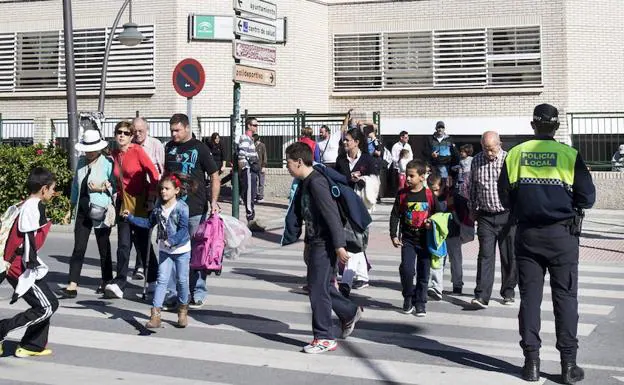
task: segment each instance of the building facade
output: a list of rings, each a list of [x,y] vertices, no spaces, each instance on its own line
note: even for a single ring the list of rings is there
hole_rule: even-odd
[[[505,135],[531,135],[529,123],[534,105],[545,101],[559,107],[563,120],[558,139],[571,142],[571,113],[610,113],[624,110],[624,55],[620,43],[624,38],[619,18],[624,12],[622,0],[551,0],[528,0],[502,1],[480,0],[351,1],[341,0],[275,0],[279,17],[286,18],[285,43],[277,44],[276,87],[242,85],[241,107],[253,113],[292,113],[298,109],[316,113],[345,112],[351,107],[365,115],[378,110],[382,118],[382,135],[394,135],[404,129],[415,135],[431,134],[436,120],[444,120],[451,135],[479,135],[491,128]],[[105,113],[111,117],[132,117],[137,110],[146,117],[163,117],[186,110],[186,99],[177,95],[172,86],[172,71],[178,61],[191,56],[199,60],[206,70],[206,86],[193,102],[193,116],[226,117],[232,113],[232,43],[225,41],[189,41],[189,14],[233,16],[232,2],[228,0],[133,0],[133,18],[147,38],[141,45],[130,49],[114,42],[109,66]],[[61,0],[0,2],[0,111],[4,119],[19,119],[61,123],[66,113]],[[73,6],[79,111],[96,109],[103,48],[121,1],[73,0]],[[588,132],[599,133],[601,123],[592,122]],[[614,136],[624,129],[624,123],[613,131]]]

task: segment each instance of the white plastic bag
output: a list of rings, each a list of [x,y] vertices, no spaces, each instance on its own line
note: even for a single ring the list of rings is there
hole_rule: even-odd
[[[252,236],[251,232],[244,223],[231,216],[225,215],[221,215],[224,225],[224,232],[225,244],[224,257],[228,259],[236,259],[249,243]]]

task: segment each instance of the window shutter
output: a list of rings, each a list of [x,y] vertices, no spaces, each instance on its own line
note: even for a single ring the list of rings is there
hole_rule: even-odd
[[[132,47],[123,46],[116,37],[113,41],[109,58],[107,76],[107,89],[136,89],[155,88],[154,57],[154,48],[155,32],[153,26],[139,26],[139,31],[143,34],[144,39],[139,45]],[[122,28],[118,28],[116,34],[122,33]]]
[[[521,86],[542,85],[541,69],[540,28],[534,25],[533,27],[523,27],[493,28],[488,30],[488,83],[494,86]]]
[[[434,83],[435,87],[448,88],[485,87],[487,78],[486,73],[486,34],[484,29],[476,29],[474,30],[460,30],[434,31]]]
[[[14,80],[15,78],[15,48],[16,36],[13,32],[9,34],[0,34],[0,91],[13,91],[15,84]]]
[[[59,31],[51,31],[47,32],[39,32],[17,33],[17,59],[16,88],[23,89],[35,89],[58,88],[59,64]]]
[[[373,90],[381,88],[381,34],[375,33],[373,34],[340,34],[334,35],[334,88],[341,91],[356,90]]]
[[[394,89],[412,89],[431,88],[433,85],[433,60],[432,37],[431,32],[403,32],[401,33],[388,33],[384,34],[384,87]]]

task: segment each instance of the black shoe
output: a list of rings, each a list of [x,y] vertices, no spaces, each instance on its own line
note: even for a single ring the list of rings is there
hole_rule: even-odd
[[[357,290],[365,288],[369,286],[369,285],[368,281],[359,280],[355,280],[352,285],[352,289]]]
[[[342,295],[346,298],[349,298],[350,294],[350,290],[351,290],[348,284],[344,283],[340,283],[339,286],[339,290]]]
[[[424,306],[418,306],[416,307],[415,316],[418,317],[425,317],[426,315],[426,310]]]
[[[454,287],[452,292],[453,294],[457,294],[461,295],[462,293],[462,288],[460,287]]]
[[[487,309],[488,307],[488,302],[480,298],[474,298],[471,302],[471,304],[480,309]]]
[[[77,290],[69,290],[65,288],[60,290],[59,289],[58,293],[62,299],[72,299],[77,297]]]
[[[574,384],[583,380],[584,378],[584,370],[578,366],[577,366],[575,362],[561,362],[562,372],[562,382],[565,384]]]
[[[534,382],[539,381],[540,377],[540,362],[539,358],[535,359],[526,358],[525,363],[522,370],[522,377],[525,381],[529,381]]]
[[[402,309],[403,313],[407,314],[411,314],[414,310],[415,309],[413,303],[412,305],[412,300],[409,296],[408,298],[405,298],[404,301]]]
[[[504,305],[510,305],[514,303],[515,301],[516,300],[512,297],[504,297],[502,303]]]
[[[428,297],[432,299],[432,300],[439,301],[443,299],[442,293],[441,293],[437,290],[433,288],[429,288],[427,291]]]

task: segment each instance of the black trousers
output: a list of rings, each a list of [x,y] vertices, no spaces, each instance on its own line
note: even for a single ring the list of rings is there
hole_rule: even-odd
[[[307,282],[309,290],[309,296],[312,312],[312,322],[313,334],[315,339],[333,339],[331,314],[333,310],[342,322],[346,322],[352,319],[355,315],[357,311],[357,305],[341,295],[331,282],[336,266],[336,255],[332,245],[316,244],[307,246]]]
[[[0,340],[4,339],[8,333],[14,330],[26,327],[26,331],[21,339],[20,346],[31,351],[40,352],[44,350],[48,342],[48,335],[50,323],[50,318],[54,312],[58,309],[59,304],[56,297],[49,287],[44,277],[43,279],[37,280],[34,284],[21,298],[28,303],[31,308],[10,318],[1,320],[0,323]],[[12,278],[6,278],[14,289],[18,281]]]
[[[157,279],[158,266],[158,261],[155,253],[153,244],[150,245],[151,239],[149,239],[149,229],[135,227],[132,236],[132,242],[136,251],[135,269],[140,268],[146,268],[147,251],[148,245],[150,250],[150,261],[147,273],[147,278],[148,282],[155,282]]]
[[[91,231],[93,227],[93,222],[83,211],[79,209],[76,216],[74,232],[75,237],[74,242],[74,246],[70,260],[69,275],[69,282],[80,283],[81,271],[84,263],[84,259]],[[111,247],[110,240],[111,228],[96,228],[94,231],[100,257],[101,274],[103,282],[108,282],[113,280]]]
[[[127,278],[129,267],[129,261],[130,251],[132,246],[133,238],[137,239],[137,242],[147,248],[149,230],[135,226],[124,220],[120,219],[117,224],[118,238],[116,273],[113,283],[117,284],[123,291],[127,283]],[[150,260],[150,265],[147,274],[148,283],[157,281],[157,273],[158,263],[151,247]],[[143,249],[143,255],[147,254],[146,249]]]
[[[258,178],[258,174],[251,171],[250,168],[246,168],[241,171],[241,194],[243,201],[245,205],[246,214],[246,218],[249,222],[255,218],[255,207],[254,200],[257,194]]]
[[[431,255],[427,249],[422,248],[418,241],[405,236],[402,240],[403,245],[401,249],[401,262],[399,268],[400,277],[402,288],[402,294],[405,299],[411,299],[412,303],[418,307],[423,308],[427,302],[427,289],[430,276],[431,259]],[[414,285],[414,277],[416,277],[416,285]]]
[[[539,335],[541,323],[540,310],[543,294],[544,277],[547,270],[549,272],[555,320],[556,334],[556,345],[562,361],[575,361],[578,347],[577,333],[578,319],[578,302],[577,298],[578,282],[579,238],[570,234],[569,225],[559,224],[543,227],[532,227],[520,224],[518,228],[515,245],[519,278],[519,286],[521,301],[519,315],[519,331],[521,338],[520,344],[526,357],[533,358],[538,358],[541,341]]]
[[[508,212],[493,214],[479,212],[477,233],[479,242],[479,249],[475,292],[475,297],[483,299],[487,303],[491,298],[495,275],[495,270],[496,248],[497,242],[500,253],[502,282],[501,285],[500,294],[503,298],[507,297],[514,298],[517,279],[516,262],[514,256],[514,239],[516,230],[514,225],[510,220],[510,216]]]

